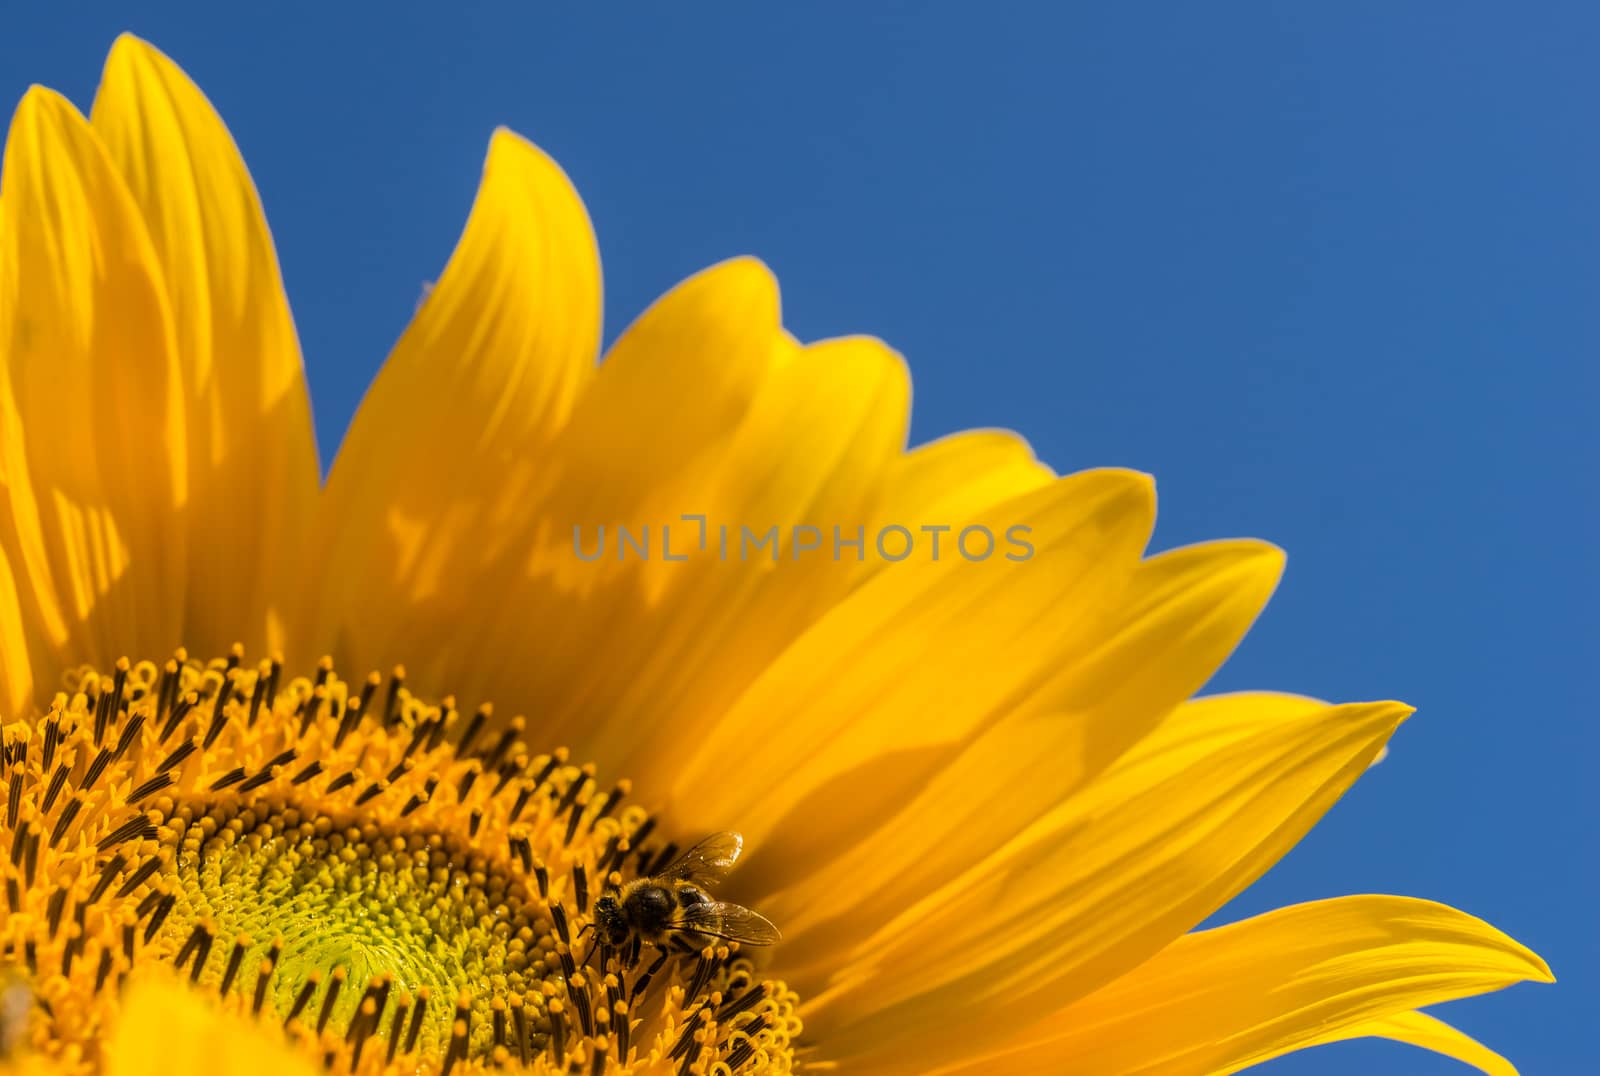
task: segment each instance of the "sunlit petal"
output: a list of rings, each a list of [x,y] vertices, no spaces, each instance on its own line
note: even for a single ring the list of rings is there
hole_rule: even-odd
[[[92,125],[127,184],[148,228],[170,299],[185,400],[190,534],[183,641],[216,652],[239,640],[256,651],[269,645],[268,620],[282,617],[273,607],[285,595],[290,573],[304,569],[302,552],[320,479],[300,356],[271,241],[253,183],[225,126],[200,91],[176,65],[148,44],[124,34],[110,51],[92,113]]]
[[[32,655],[39,681],[52,686],[69,660],[111,661],[127,652],[164,652],[179,642],[183,624],[190,505],[186,493],[187,458],[182,384],[161,268],[141,215],[120,174],[86,121],[65,99],[36,87],[27,93],[12,119],[0,187],[0,339],[6,351],[5,483],[10,502],[7,554],[29,574],[23,605],[52,648]]]
[[[1232,1072],[1291,1051],[1353,1034],[1371,1034],[1375,1022],[1391,1020],[1417,1007],[1496,990],[1523,980],[1551,981],[1548,967],[1527,949],[1481,921],[1441,904],[1390,896],[1356,896],[1299,905],[1181,939],[1135,971],[1028,1031],[1025,1045],[990,1058],[972,1072],[1043,1072],[1069,1058],[1072,1072],[1118,1076]]]

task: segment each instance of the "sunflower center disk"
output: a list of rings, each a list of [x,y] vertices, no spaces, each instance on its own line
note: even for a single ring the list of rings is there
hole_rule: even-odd
[[[299,1011],[318,1026],[351,1029],[368,989],[373,1000],[431,997],[453,999],[471,984],[496,984],[499,997],[518,996],[542,1017],[545,954],[555,949],[550,922],[498,866],[463,842],[436,833],[388,834],[372,823],[335,830],[329,818],[310,816],[294,807],[241,812],[214,806],[204,817],[217,823],[216,833],[176,857],[177,897],[166,936],[182,945],[198,927],[201,939],[239,946],[238,966],[259,969],[265,959],[274,968],[268,1001],[278,1014],[296,1012],[298,998],[310,991]],[[448,1005],[413,1014],[423,1048],[435,1049],[449,1039],[453,1015]],[[487,994],[471,998],[479,1053],[493,1045]],[[211,960],[201,965],[200,982],[219,983],[235,959],[230,951],[226,962]]]
[[[759,979],[734,946],[715,944],[668,961],[652,976],[591,952],[593,906],[604,890],[646,872],[669,853],[646,810],[626,803],[627,782],[605,785],[561,750],[534,753],[522,742],[523,720],[497,722],[488,706],[463,714],[448,697],[434,705],[411,695],[401,670],[346,685],[325,658],[311,676],[286,680],[277,661],[249,668],[237,648],[229,657],[199,664],[180,652],[163,666],[122,662],[109,675],[81,669],[42,717],[4,726],[1,851],[7,915],[0,925],[1,965],[12,965],[31,983],[36,1001],[28,1032],[35,1048],[95,1071],[101,1035],[115,1018],[119,985],[131,974],[173,969],[229,1008],[276,1028],[335,1070],[377,1073],[398,1060],[442,1070],[510,1066],[541,1072],[792,1072],[798,998],[780,982]]]

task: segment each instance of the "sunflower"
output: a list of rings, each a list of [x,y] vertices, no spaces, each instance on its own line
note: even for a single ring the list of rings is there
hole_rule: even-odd
[[[0,699],[4,702],[0,1046],[15,1071],[139,1073],[526,1070],[545,1073],[1225,1073],[1316,1043],[1374,1035],[1433,1049],[1499,1074],[1511,1065],[1419,1008],[1550,974],[1540,958],[1485,923],[1443,905],[1391,896],[1337,897],[1198,932],[1196,926],[1272,865],[1372,763],[1409,710],[1392,701],[1341,705],[1267,692],[1191,699],[1235,646],[1275,587],[1283,556],[1260,541],[1219,541],[1146,556],[1155,503],[1148,477],[1119,469],[1055,476],[1013,434],[973,430],[907,452],[908,378],[899,356],[868,337],[802,344],[782,330],[775,280],[749,258],[712,266],[661,297],[598,362],[601,299],[597,247],[580,199],[554,162],[513,133],[496,132],[464,236],[366,397],[322,485],[295,335],[258,199],[231,138],[200,92],[168,58],[129,36],[114,45],[89,119],[46,88],[30,89],[12,118],[0,181]]]

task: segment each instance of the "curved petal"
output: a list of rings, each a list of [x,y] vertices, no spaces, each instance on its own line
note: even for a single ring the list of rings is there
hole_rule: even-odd
[[[222,1011],[214,1000],[182,985],[170,976],[152,975],[135,979],[123,999],[105,1051],[106,1076],[312,1076],[320,1070],[300,1052],[289,1047],[281,1036],[244,1017]]]
[[[12,708],[8,717],[28,713],[37,699],[34,683],[41,678],[46,687],[53,685],[62,670],[63,648],[70,634],[56,590],[45,545],[44,522],[34,495],[20,418],[8,381],[0,381],[0,558],[5,561],[10,603],[15,605],[13,632],[7,647],[6,692],[4,699]],[[5,312],[0,308],[0,325],[4,324]],[[0,281],[4,281],[5,269],[0,265]]]
[[[242,641],[254,652],[281,645],[281,638],[268,638],[268,618],[278,618],[290,571],[298,571],[319,483],[316,448],[298,346],[271,239],[252,180],[227,129],[203,94],[173,62],[145,42],[124,34],[109,53],[90,123],[123,176],[147,224],[171,302],[187,412],[189,515],[188,599],[184,620],[184,643],[202,653],[223,653],[231,642]]]
[[[1099,645],[1063,655],[1051,670],[1048,684],[1025,697],[991,734],[985,733],[910,801],[895,803],[896,814],[873,820],[872,835],[826,870],[811,870],[770,904],[786,921],[815,922],[821,910],[848,917],[857,942],[887,922],[891,912],[958,874],[1067,799],[1208,678],[1248,629],[1273,589],[1281,570],[1281,552],[1261,542],[1220,542],[1169,552],[1141,562],[1112,614],[1098,625]],[[891,884],[875,899],[854,903],[870,894],[874,877]],[[1041,750],[1048,756],[1048,770],[1032,773]],[[985,804],[980,790],[993,787],[998,801]]]
[[[8,365],[0,413],[4,421],[7,552],[29,592],[23,604],[49,645],[33,655],[38,686],[54,685],[63,661],[109,663],[127,653],[161,653],[179,644],[185,600],[188,522],[186,444],[182,386],[160,265],[133,197],[86,121],[63,97],[36,86],[21,100],[10,127],[0,187],[0,337]]]
[[[780,330],[776,281],[760,263],[742,258],[708,269],[674,288],[622,334],[556,440],[541,454],[528,454],[434,492],[434,515],[409,520],[392,535],[406,539],[405,556],[382,568],[390,591],[407,598],[396,607],[348,614],[344,649],[358,667],[370,666],[395,653],[428,656],[410,669],[416,680],[468,698],[492,698],[501,713],[537,712],[549,730],[584,699],[575,689],[585,662],[604,661],[614,634],[632,624],[648,629],[650,610],[672,596],[657,585],[672,576],[636,559],[587,563],[574,554],[573,526],[628,525],[635,534],[696,504],[747,415],[760,386],[789,342]],[[561,624],[561,631],[541,634],[539,647],[530,646],[530,625]],[[606,677],[616,680],[615,665],[605,666]]]
[[[1368,1037],[1378,1037],[1412,1045],[1455,1059],[1477,1068],[1488,1076],[1518,1076],[1517,1069],[1509,1060],[1444,1022],[1422,1012],[1410,1011],[1395,1014],[1352,1025],[1308,1045],[1317,1045]]]
[[[1483,921],[1441,904],[1393,896],[1353,896],[1293,906],[1220,928],[1184,936],[1139,968],[1026,1032],[1026,1044],[990,1057],[970,1071],[1023,1073],[1066,1069],[1087,1076],[1148,1076],[1232,1072],[1432,1004],[1500,989],[1521,981],[1554,981],[1541,958]]]
[[[952,876],[983,860],[1061,802],[1065,777],[1061,761],[1081,750],[1082,730],[1070,715],[1013,713],[983,732],[899,810],[880,822],[873,833],[840,857],[778,893],[758,898],[763,911],[784,926],[786,979],[798,985],[823,980],[828,972],[856,958],[859,947],[902,911],[949,882]]]
[[[549,452],[592,373],[598,352],[601,303],[598,251],[583,204],[560,168],[533,145],[503,129],[492,138],[481,183],[469,220],[448,265],[370,388],[338,452],[319,509],[317,533],[322,575],[298,633],[317,640],[359,669],[396,659],[392,646],[414,625],[395,611],[431,609],[436,599],[449,601],[468,567],[479,570],[491,557],[500,514],[518,507],[510,491],[519,474],[549,469]]]
[[[1179,704],[1197,692],[1235,650],[1266,605],[1281,579],[1285,561],[1283,550],[1257,539],[1234,539],[1199,543],[1160,553],[1143,561],[1112,619],[1094,637],[1092,646],[1065,663],[1026,702],[1034,710],[1117,708],[1138,737]]]
[[[639,510],[683,495],[685,476],[700,481],[728,447],[776,363],[788,360],[795,344],[782,330],[778,283],[769,268],[754,258],[733,258],[700,271],[672,288],[634,321],[617,339],[558,446],[562,485],[555,490],[554,507],[563,517],[586,521],[598,511]]]
[[[829,613],[777,659],[713,728],[677,745],[662,767],[677,776],[670,795],[675,823],[690,832],[736,818],[754,851],[748,870],[777,887],[847,850],[1041,681],[1097,627],[1132,573],[1154,518],[1153,490],[1146,475],[1107,469],[1064,478],[1037,492],[995,507],[987,523],[998,536],[1014,525],[1031,526],[1037,555],[1019,562],[998,555],[986,560],[905,561],[881,573]],[[738,781],[724,779],[729,760],[737,759]]]
[[[576,629],[543,660],[562,672],[561,691],[545,693],[544,715],[559,742],[582,743],[585,755],[634,776],[643,787],[665,787],[671,742],[700,736],[789,642],[849,591],[854,575],[830,550],[833,526],[852,531],[863,522],[904,442],[911,390],[903,359],[877,340],[854,337],[802,347],[770,372],[718,466],[683,507],[705,520],[681,520],[667,532],[683,562],[667,562],[659,528],[654,560],[617,571],[617,583],[655,599],[625,621],[596,622],[575,605],[559,616]],[[730,525],[781,535],[766,554],[720,556],[718,528]],[[817,547],[803,552],[794,539],[797,527],[813,528],[800,539]],[[528,606],[548,610],[549,597]]]
[[[688,578],[656,548],[656,558],[626,555],[619,536],[623,529],[642,541],[688,512],[717,512],[720,470],[733,464],[731,453],[765,383],[798,347],[781,329],[777,281],[761,262],[741,257],[714,265],[681,282],[656,301],[618,339],[556,446],[544,481],[517,489],[520,515],[506,526],[506,557],[473,586],[473,597],[496,612],[450,644],[447,681],[459,690],[481,692],[510,707],[538,707],[549,731],[599,718],[586,691],[617,676],[609,655],[619,633],[652,636],[662,607],[680,600]],[[597,562],[578,557],[576,534],[611,531],[612,551]],[[524,624],[561,623],[562,631],[537,650],[528,646]]]
[[[777,898],[762,897],[781,915],[808,920],[822,907],[849,919],[848,930],[834,936],[833,945],[859,941],[886,923],[889,910],[949,879],[1010,838],[1093,779],[1206,680],[1236,646],[1267,601],[1281,573],[1282,552],[1262,542],[1236,541],[1211,543],[1165,553],[1138,563],[1132,578],[1086,638],[1066,637],[1039,673],[1042,682],[1010,698],[1003,725],[1026,744],[1042,734],[1049,740],[1052,769],[1037,780],[1014,774],[1014,782],[1030,781],[1028,795],[1006,795],[980,818],[960,789],[1002,784],[1029,760],[998,761],[985,756],[1004,750],[1004,738],[982,748],[984,762],[965,755],[951,759],[927,789],[905,788],[878,815],[858,817],[851,832],[859,844],[829,869],[794,867],[792,832],[815,833],[815,814],[805,802],[790,811],[770,839],[789,853],[774,864],[783,874],[757,880],[770,888],[788,888]],[[883,864],[903,862],[912,848],[914,861],[881,896],[855,911],[853,901],[871,892],[862,879],[883,878]],[[955,828],[965,836],[957,840],[919,840],[914,833],[941,834]],[[1054,723],[1046,732],[1030,720],[1045,715]],[[757,865],[767,854],[757,844],[750,860]],[[860,661],[872,661],[871,643],[860,649]],[[1048,642],[1049,631],[1034,625],[1033,635]],[[871,804],[858,789],[851,798]],[[952,661],[953,676],[967,666]]]
[[[971,430],[953,434],[919,447],[899,457],[885,481],[885,496],[867,532],[875,534],[888,525],[900,525],[917,533],[922,526],[941,526],[956,529],[992,506],[1041,488],[1055,477],[1050,468],[1038,461],[1024,438],[1005,430]],[[858,561],[858,572],[864,579],[890,564],[878,556]]]
[[[29,1051],[18,1056],[10,1055],[0,1058],[0,1076],[69,1076],[74,1070],[65,1061]]]
[[[29,656],[28,629],[24,621],[17,588],[17,583],[4,548],[0,545],[0,708],[0,724],[26,716],[34,696],[31,664]]]
[[[810,1001],[806,1021],[841,1058],[919,1053],[924,1063],[951,1050],[989,1043],[1135,967],[1250,883],[1294,845],[1361,773],[1409,709],[1393,702],[1332,707],[1294,696],[1243,695],[1201,700],[1182,708],[1096,780],[983,863],[903,912],[900,918],[834,963],[852,970]]]

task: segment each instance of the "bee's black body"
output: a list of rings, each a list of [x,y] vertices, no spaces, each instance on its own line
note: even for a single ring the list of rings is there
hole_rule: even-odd
[[[683,882],[669,885],[647,878],[630,883],[617,894],[602,896],[595,906],[595,923],[601,937],[610,948],[626,953],[632,939],[662,950],[674,945],[681,951],[692,951],[704,945],[704,937],[685,921],[684,911],[697,905],[710,903],[710,897],[697,887]]]
[[[723,833],[707,838],[657,875],[635,879],[618,889],[611,888],[595,902],[593,923],[601,946],[618,954],[626,967],[637,965],[644,944],[660,950],[662,962],[671,952],[692,953],[719,939],[757,945],[770,944],[778,939],[778,932],[766,919],[739,905],[715,901],[697,882],[720,879],[732,866],[743,844],[737,833]]]

